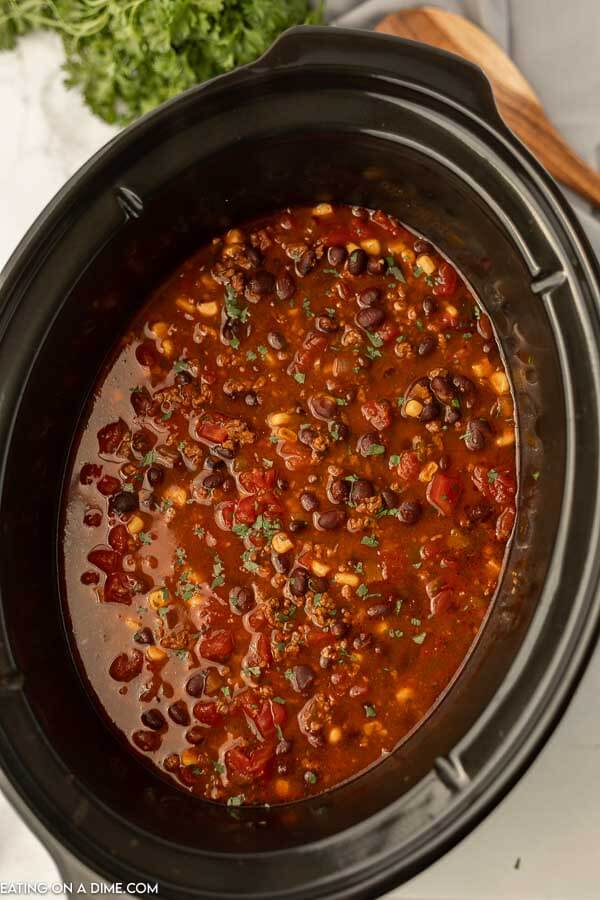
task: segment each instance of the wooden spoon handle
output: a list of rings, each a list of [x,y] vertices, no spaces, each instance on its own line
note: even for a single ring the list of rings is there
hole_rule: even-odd
[[[461,16],[433,7],[419,7],[406,9],[386,17],[376,26],[376,30],[423,42],[459,55],[478,65],[490,80],[500,113],[509,127],[526,145],[555,178],[595,205],[600,207],[600,174],[585,162],[564,140],[548,119],[536,94],[513,62],[488,34]]]

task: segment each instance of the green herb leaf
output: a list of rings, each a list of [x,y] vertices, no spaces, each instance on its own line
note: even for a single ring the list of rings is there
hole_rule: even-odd
[[[373,705],[365,704],[364,703],[364,708],[366,717],[369,718],[373,718],[377,715],[375,707]]]
[[[394,257],[391,255],[385,258],[388,266],[387,272],[399,282],[405,284],[406,280],[400,268],[396,266]]]
[[[305,382],[306,377],[305,373],[300,372],[296,372],[293,377],[296,381],[301,384],[304,384]]]
[[[375,535],[371,535],[369,536],[363,536],[361,540],[361,544],[373,548],[377,548],[379,545],[379,541]]]

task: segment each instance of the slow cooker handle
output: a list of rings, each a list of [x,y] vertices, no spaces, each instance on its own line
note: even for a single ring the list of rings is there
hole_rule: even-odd
[[[500,129],[507,136],[514,137],[498,113],[490,83],[481,69],[463,58],[439,49],[395,36],[361,30],[319,26],[297,26],[283,33],[265,54],[247,68],[260,72],[261,70],[306,68],[315,70],[335,67],[337,71],[345,69],[351,76],[395,81],[413,90],[420,90],[458,107],[496,130]]]

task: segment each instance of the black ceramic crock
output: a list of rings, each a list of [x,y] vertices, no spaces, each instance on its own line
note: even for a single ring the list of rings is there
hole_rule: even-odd
[[[589,659],[598,628],[599,281],[589,246],[558,188],[501,122],[482,72],[455,57],[409,42],[353,31],[301,28],[286,33],[257,63],[188,92],[137,122],[99,152],[66,186],[36,222],[7,265],[0,282],[0,592],[0,757],[5,792],[55,857],[65,878],[156,882],[168,898],[280,898],[284,900],[374,897],[417,873],[472,829],[517,780],[556,724]],[[269,809],[230,809],[191,798],[162,780],[127,751],[92,708],[70,656],[60,610],[57,538],[62,479],[81,411],[111,345],[154,284],[213,233],[266,209],[321,199],[384,208],[434,241],[456,263],[478,293],[494,322],[512,379],[519,417],[520,510],[507,568],[486,626],[459,677],[423,727],[395,753],[362,777],[319,798]]]

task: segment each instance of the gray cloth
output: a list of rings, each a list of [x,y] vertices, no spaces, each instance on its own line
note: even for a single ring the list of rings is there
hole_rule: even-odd
[[[446,0],[435,5],[464,15],[486,31],[511,56],[540,98],[550,119],[573,148],[592,166],[600,167],[600,55],[597,50],[600,39],[600,0],[575,0],[571,4],[560,0]],[[421,5],[412,0],[328,0],[326,7],[329,21],[338,26],[371,28],[384,16],[405,7]],[[563,189],[583,224],[596,253],[600,259],[600,210],[594,210],[568,190]]]

